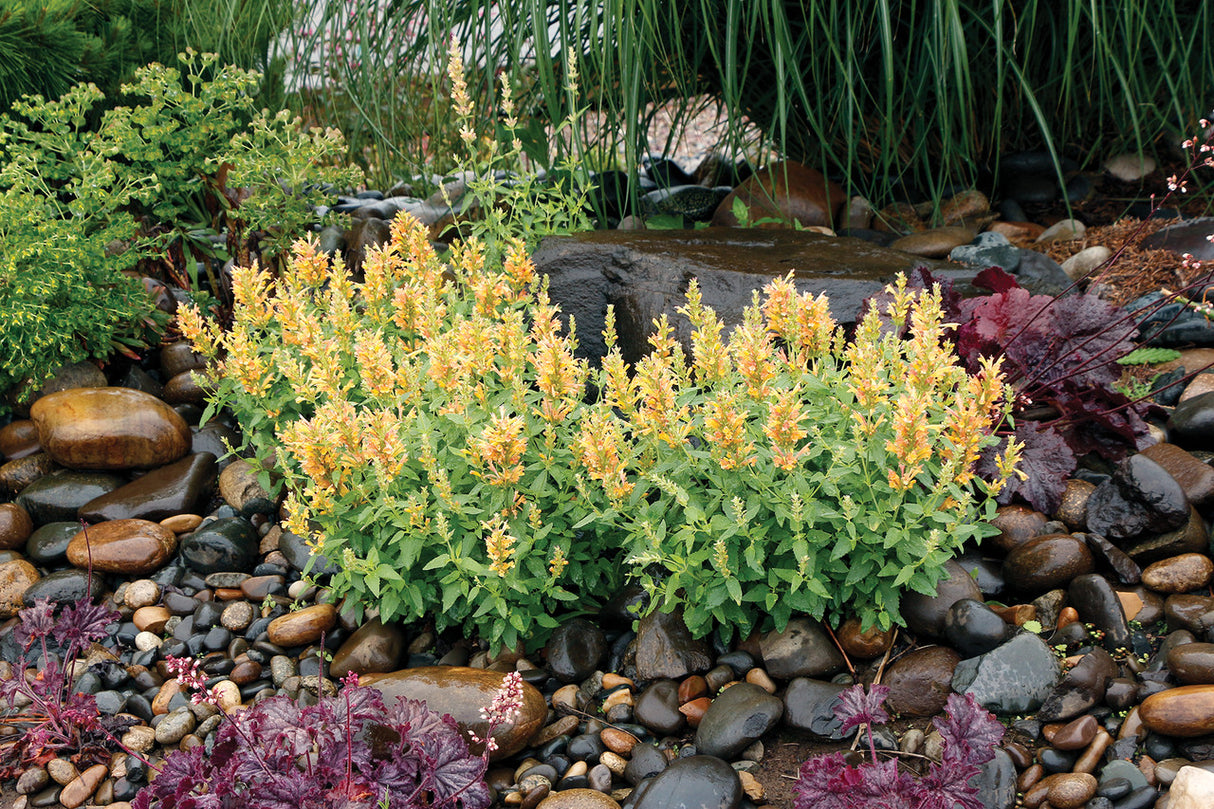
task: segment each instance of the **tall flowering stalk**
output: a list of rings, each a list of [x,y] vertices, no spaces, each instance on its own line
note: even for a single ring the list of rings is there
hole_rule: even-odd
[[[994,506],[984,497],[1000,486],[977,480],[972,473],[980,451],[995,442],[992,432],[1009,398],[996,362],[969,377],[945,342],[939,294],[909,290],[903,278],[888,290],[889,309],[863,318],[852,341],[844,343],[823,298],[799,294],[791,277],[774,280],[755,299],[727,341],[693,280],[682,312],[692,324],[690,365],[684,365],[665,321],[657,321],[652,353],[636,365],[634,383],[625,382],[624,362],[613,345],[597,377],[604,396],[584,418],[580,457],[603,518],[623,531],[633,574],[651,588],[661,609],[681,606],[691,631],[702,634],[714,626],[747,633],[769,614],[779,628],[796,612],[833,620],[858,613],[866,623],[890,627],[903,589],[932,592],[946,562],[964,543],[992,532],[983,521]],[[1004,476],[1014,473],[1019,447],[1012,442],[999,464]],[[615,451],[619,436],[632,436],[627,453]],[[636,409],[622,406],[636,390]],[[621,466],[609,475],[606,457]],[[896,325],[885,329],[881,314]]]

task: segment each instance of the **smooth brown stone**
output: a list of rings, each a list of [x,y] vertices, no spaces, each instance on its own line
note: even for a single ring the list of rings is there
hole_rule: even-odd
[[[0,456],[8,460],[15,460],[41,451],[36,425],[29,419],[17,419],[0,428]]]
[[[57,466],[53,459],[45,452],[39,452],[22,458],[8,461],[0,467],[0,492],[6,492],[10,494],[17,494],[26,487],[53,471]]]
[[[153,605],[139,608],[134,613],[131,620],[139,631],[146,631],[158,634],[162,633],[171,613],[165,607]]]
[[[126,484],[83,505],[78,512],[79,518],[92,523],[104,521],[136,518],[159,522],[184,512],[189,512],[205,504],[205,499],[213,485],[218,468],[215,457],[208,452],[188,455],[170,464],[154,469]]]
[[[1031,539],[1013,548],[1004,560],[1003,573],[1008,585],[1021,591],[1038,593],[1065,586],[1077,576],[1093,572],[1095,568],[1094,558],[1085,543],[1069,534],[1051,534]]]
[[[172,377],[165,383],[162,395],[163,400],[170,404],[202,404],[206,401],[207,389],[207,380],[204,375],[194,371],[185,371]]]
[[[378,618],[367,622],[347,638],[334,655],[329,668],[331,677],[340,678],[352,671],[360,675],[371,673],[395,671],[400,665],[404,655],[404,634],[396,624],[384,625]]]
[[[1146,448],[1141,453],[1163,467],[1180,485],[1190,503],[1200,509],[1214,502],[1214,469],[1203,463],[1187,451],[1173,444],[1167,443],[1159,443]],[[1209,377],[1214,382],[1214,374]]]
[[[615,673],[609,672],[603,675],[602,686],[604,690],[610,690],[622,685],[627,686],[632,689],[635,685],[634,681],[630,678]]]
[[[270,623],[267,629],[269,642],[284,647],[291,647],[304,645],[318,641],[322,634],[333,628],[337,622],[337,609],[331,604],[317,604],[317,605],[281,616]]]
[[[680,682],[678,690],[677,699],[680,704],[684,704],[700,697],[707,696],[709,692],[708,684],[703,676],[696,674],[687,677]]]
[[[1099,726],[1095,718],[1090,715],[1084,715],[1058,727],[1049,740],[1054,747],[1060,750],[1069,751],[1078,750],[1087,746],[1095,737]]]
[[[1072,478],[1067,480],[1060,504],[1054,516],[1068,526],[1072,530],[1082,530],[1086,528],[1087,508],[1088,500],[1096,487],[1092,482]]]
[[[734,200],[741,200],[749,211],[750,222],[771,218],[783,220],[779,225],[764,224],[757,227],[791,227],[783,221],[792,220],[804,226],[820,226],[833,227],[835,218],[847,198],[843,189],[814,169],[793,161],[782,161],[757,171],[732,190],[715,211],[711,224],[717,227],[736,227],[739,223],[733,212]]]
[[[285,585],[285,577],[278,575],[266,575],[252,577],[241,582],[239,590],[250,600],[259,602],[277,585]]]
[[[1214,733],[1214,685],[1189,685],[1168,689],[1148,696],[1137,708],[1145,728],[1163,735],[1189,738]]]
[[[28,513],[23,507],[15,503],[2,503],[0,507],[0,550],[14,550],[23,548],[34,528],[33,523]]]
[[[1143,724],[1138,706],[1134,706],[1129,712],[1118,730],[1118,739],[1129,738],[1131,735],[1136,736],[1140,739],[1146,736],[1147,730]]]
[[[939,227],[919,233],[914,233],[898,238],[889,245],[890,249],[898,250],[927,258],[944,258],[955,248],[973,241],[976,235],[972,229],[964,227]]]
[[[113,470],[157,467],[176,461],[190,451],[191,435],[188,425],[168,404],[149,395],[129,388],[78,388],[50,394],[36,401],[31,408],[31,417],[37,426],[42,447],[57,462],[70,468]]]
[[[1072,769],[1073,772],[1091,773],[1103,762],[1103,755],[1113,741],[1111,735],[1102,727],[1097,730],[1093,740],[1079,757]]]
[[[1016,604],[1010,605],[992,604],[989,608],[998,615],[1008,624],[1014,626],[1021,626],[1028,621],[1037,619],[1037,608],[1032,604]]]
[[[195,514],[178,514],[160,521],[161,525],[177,534],[182,534],[191,532],[200,526],[203,518],[199,515]]]
[[[1089,773],[1061,773],[1050,777],[1053,781],[1049,786],[1046,798],[1055,809],[1078,809],[1094,796],[1097,786],[1097,779]]]
[[[1045,515],[1026,506],[1018,505],[1000,506],[991,524],[1001,532],[989,540],[1006,553],[1015,547],[1041,534],[1048,519]]]
[[[228,679],[239,686],[245,685],[255,681],[262,676],[263,666],[258,662],[247,659],[236,664],[228,675]]]
[[[175,678],[164,681],[152,702],[152,711],[154,715],[161,715],[169,713],[169,704],[173,697],[182,692],[182,686],[179,680]]]
[[[1017,780],[1017,790],[1027,796],[1036,784],[1041,780],[1044,775],[1044,767],[1038,763],[1034,763],[1030,766],[1021,772]],[[1042,793],[1042,800],[1044,800],[1044,790]]]
[[[178,342],[163,344],[160,350],[160,365],[162,373],[167,377],[171,378],[183,372],[193,370],[200,370],[206,367],[207,361],[204,356],[194,351],[188,341],[183,340]]]
[[[562,717],[540,729],[531,740],[532,746],[539,747],[562,735],[571,735],[576,733],[580,722],[578,717],[570,715]]]
[[[619,809],[620,804],[607,794],[588,788],[564,789],[548,795],[536,805],[536,809]]]
[[[450,714],[458,722],[480,735],[487,733],[487,725],[480,715],[480,709],[489,704],[502,685],[503,675],[485,670],[462,667],[431,666],[406,669],[386,674],[369,674],[363,683],[380,690],[387,705],[393,705],[397,696],[425,701],[430,709],[440,714]],[[511,722],[501,725],[493,735],[499,746],[491,757],[499,759],[511,756],[523,749],[541,727],[547,714],[547,705],[544,697],[535,687],[523,682],[523,702],[518,716]],[[575,729],[579,723],[578,716],[566,716],[557,722],[571,720]]]
[[[241,589],[237,588],[215,588],[213,592],[214,596],[214,600],[231,602],[245,599],[245,595]]]
[[[600,733],[600,739],[609,750],[621,756],[629,756],[633,748],[639,741],[636,736],[626,731],[611,727],[603,729]]]
[[[1167,653],[1167,667],[1176,680],[1188,685],[1214,684],[1214,643],[1195,642],[1173,647]]]
[[[871,659],[882,655],[889,649],[893,642],[894,635],[892,630],[882,630],[874,625],[866,631],[861,631],[861,623],[858,618],[852,617],[845,620],[836,632],[837,640],[850,657],[864,659]]]
[[[63,788],[59,797],[59,802],[67,809],[75,809],[81,805],[96,792],[101,783],[108,775],[108,768],[103,764],[97,764],[87,769],[74,780]]]
[[[962,657],[954,650],[946,646],[929,646],[915,649],[897,658],[885,671],[883,683],[890,688],[886,704],[891,711],[917,716],[933,716],[943,710],[951,689],[952,676]]]
[[[1207,555],[1197,553],[1187,553],[1154,562],[1142,571],[1142,584],[1154,591],[1167,594],[1184,593],[1204,587],[1209,584],[1214,573],[1214,564]]]
[[[1066,626],[1079,620],[1079,616],[1077,610],[1073,607],[1069,606],[1064,608],[1059,612],[1057,622],[1057,628],[1061,629]]]
[[[1214,597],[1202,595],[1174,594],[1168,596],[1164,604],[1164,615],[1171,629],[1187,629],[1195,633],[1200,633],[1209,625],[1214,625]]]
[[[0,619],[6,619],[15,616],[23,607],[23,598],[27,589],[40,579],[40,575],[35,567],[29,562],[23,559],[0,563]]]
[[[87,569],[91,566],[96,571],[129,575],[146,575],[159,570],[177,549],[177,535],[157,523],[139,519],[125,519],[100,523],[76,534],[68,545],[67,554],[68,561],[78,568]]]

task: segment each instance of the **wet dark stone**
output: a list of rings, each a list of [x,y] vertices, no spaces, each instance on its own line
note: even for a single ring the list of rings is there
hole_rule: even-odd
[[[120,488],[96,498],[81,506],[78,515],[81,519],[91,522],[134,518],[159,521],[178,514],[195,513],[213,486],[217,472],[215,456],[208,452],[189,455],[171,464],[151,471]]]
[[[1009,809],[1015,804],[1017,772],[1010,755],[1000,747],[993,750],[994,757],[983,765],[981,774],[977,778],[975,784],[978,788],[977,798],[981,806],[991,809]]]
[[[647,785],[641,795],[632,805],[632,809],[673,809],[678,806],[691,807],[698,809],[734,809],[742,803],[743,794],[739,776],[726,761],[706,754],[675,760]]]
[[[257,534],[247,520],[241,518],[220,519],[201,527],[193,533],[183,538],[181,544],[181,556],[192,569],[202,575],[223,571],[242,571],[252,567],[258,557],[258,543]]]
[[[674,735],[682,729],[685,719],[679,708],[678,692],[679,683],[670,679],[661,679],[653,682],[637,697],[633,712],[636,720],[659,736]]]
[[[698,750],[705,755],[731,759],[780,722],[784,707],[780,700],[758,686],[748,682],[741,682],[730,687],[714,699],[702,718],[695,737],[695,743]]]
[[[949,643],[964,657],[973,657],[994,649],[1010,638],[1016,631],[984,603],[973,599],[962,599],[951,606],[945,616],[944,634]]]
[[[1071,605],[1078,611],[1082,622],[1091,623],[1104,634],[1103,646],[1107,649],[1114,650],[1120,647],[1129,648],[1130,634],[1126,618],[1120,602],[1107,579],[1098,574],[1088,574],[1074,578],[1067,590]]]
[[[883,681],[890,689],[886,702],[890,710],[905,714],[920,716],[934,716],[942,711],[951,692],[950,684],[957,665],[962,658],[955,650],[944,646],[930,646],[915,649],[899,657],[886,669]]]
[[[73,521],[51,522],[35,530],[28,539],[26,545],[26,556],[33,563],[44,566],[62,564],[66,563],[67,546],[75,535],[80,532],[80,523]]]
[[[1141,578],[1141,568],[1130,556],[1117,547],[1102,535],[1094,533],[1086,533],[1084,538],[1088,546],[1097,560],[1113,570],[1121,584],[1132,585],[1138,584]]]
[[[842,739],[844,735],[839,732],[842,723],[834,716],[833,707],[838,704],[838,694],[845,689],[844,685],[801,677],[793,680],[789,683],[783,698],[785,703],[784,722],[789,727],[834,740]]]
[[[725,186],[709,188],[699,185],[679,185],[667,188],[660,188],[647,193],[640,198],[641,213],[646,217],[657,216],[683,216],[687,222],[706,222],[711,220],[717,207],[729,194],[732,189]]]
[[[636,645],[636,665],[638,677],[643,681],[667,677],[672,678],[681,678],[689,674],[707,670],[712,662],[706,640],[693,638],[683,622],[681,609],[667,613],[655,610],[639,621]]]
[[[949,609],[956,601],[966,598],[981,601],[982,595],[973,579],[953,559],[944,565],[945,577],[938,582],[936,596],[928,596],[909,590],[902,598],[901,613],[909,629],[918,634],[934,638],[942,638],[945,618]]]
[[[1195,508],[1190,508],[1190,518],[1186,524],[1180,528],[1162,533],[1146,535],[1123,543],[1123,550],[1140,565],[1147,565],[1158,560],[1187,553],[1206,553],[1210,546],[1209,533],[1201,516]]]
[[[570,739],[567,748],[568,756],[574,760],[583,761],[588,761],[592,760],[596,762],[606,749],[598,734],[583,734]]]
[[[1199,261],[1214,260],[1214,245],[1205,238],[1214,232],[1214,217],[1199,217],[1168,226],[1144,238],[1141,243],[1142,249],[1165,249],[1178,256],[1187,253]]]
[[[125,477],[105,472],[58,470],[42,477],[24,488],[14,501],[27,511],[36,526],[59,521],[76,521],[78,509],[94,499],[117,489],[127,482]]]
[[[962,694],[970,693],[980,705],[998,715],[1029,713],[1039,708],[1059,680],[1059,663],[1052,650],[1038,637],[1030,633],[1021,633],[998,648],[979,657],[961,661],[956,668],[952,683],[953,690]]]
[[[1172,412],[1167,424],[1169,440],[1189,450],[1200,449],[1214,449],[1214,392],[1199,395],[1178,404]]]
[[[312,557],[311,550],[307,545],[305,539],[285,530],[280,534],[278,548],[293,569],[299,571],[304,571]],[[339,568],[322,555],[317,555],[309,572],[314,577],[331,575],[338,572]]]
[[[1190,508],[1180,484],[1157,463],[1144,455],[1135,454],[1121,463],[1114,478],[1098,486],[1089,499],[1087,513],[1088,528],[1113,540],[1130,538],[1146,533],[1161,533],[1181,527],[1188,521]]]
[[[564,682],[579,682],[587,678],[597,669],[607,653],[607,642],[601,629],[585,619],[577,618],[565,622],[553,632],[545,648],[547,666],[553,675]]]
[[[23,605],[32,607],[36,599],[43,598],[57,604],[67,604],[83,599],[90,595],[96,599],[106,592],[105,579],[100,575],[95,573],[90,577],[87,571],[78,569],[64,569],[44,576],[28,588],[23,595]]]
[[[1039,719],[1046,722],[1066,721],[1084,714],[1105,699],[1108,685],[1118,674],[1118,666],[1108,652],[1098,647],[1087,654],[1074,666],[1064,674],[1062,681],[1054,688],[1036,714]]]
[[[666,759],[662,752],[655,746],[651,744],[636,744],[631,751],[628,763],[625,768],[624,775],[625,780],[635,786],[644,780],[652,777],[663,771],[667,765]]]
[[[1079,754],[1077,751],[1064,751],[1053,748],[1044,748],[1038,752],[1038,760],[1048,773],[1055,773],[1070,772],[1073,768]]]

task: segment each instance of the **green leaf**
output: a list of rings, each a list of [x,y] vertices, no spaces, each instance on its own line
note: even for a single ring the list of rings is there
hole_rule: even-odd
[[[1151,365],[1174,361],[1181,358],[1181,352],[1176,349],[1152,346],[1142,346],[1115,360],[1119,364],[1124,366],[1143,365]]]
[[[736,577],[731,576],[725,579],[726,588],[730,596],[733,600],[735,604],[741,604],[743,595],[741,585]]]

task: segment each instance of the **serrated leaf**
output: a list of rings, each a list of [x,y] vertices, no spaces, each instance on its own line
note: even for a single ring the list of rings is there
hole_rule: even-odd
[[[1181,352],[1176,349],[1152,346],[1142,346],[1115,360],[1118,364],[1127,366],[1140,365],[1151,365],[1174,361],[1181,358]]]

